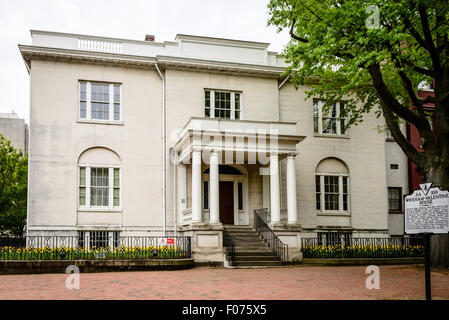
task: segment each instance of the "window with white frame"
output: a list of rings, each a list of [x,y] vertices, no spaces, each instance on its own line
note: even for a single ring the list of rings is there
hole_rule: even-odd
[[[120,168],[112,167],[102,167],[80,166],[79,169],[79,208],[93,208],[116,209],[120,208],[120,179]]]
[[[323,212],[349,212],[349,176],[348,171],[345,165],[337,159],[333,158],[329,158],[320,162],[319,166],[317,167],[316,178],[316,210]]]
[[[237,92],[223,91],[209,90],[205,90],[205,116],[212,118],[237,119],[241,119],[241,93]]]
[[[343,115],[345,105],[344,102],[339,102],[334,104],[329,107],[324,108],[325,102],[324,100],[313,100],[313,110],[314,132],[320,134],[345,135],[345,119],[340,117],[340,115]]]
[[[84,120],[107,121],[121,121],[121,85],[112,83],[91,82],[87,81],[79,81],[79,119]]]
[[[78,248],[114,248],[119,247],[120,243],[120,231],[98,231],[100,230],[92,231],[86,231],[82,230],[78,232]]]

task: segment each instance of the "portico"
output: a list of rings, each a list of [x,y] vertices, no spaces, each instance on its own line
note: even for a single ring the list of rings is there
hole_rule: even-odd
[[[222,224],[251,225],[250,213],[255,209],[264,207],[263,197],[269,197],[270,215],[271,226],[297,225],[296,171],[295,167],[296,145],[305,138],[296,134],[296,123],[284,122],[267,122],[235,120],[191,118],[178,135],[178,140],[174,147],[174,159],[177,167],[178,199],[178,215],[180,225],[218,225]],[[286,158],[287,208],[287,221],[281,221],[280,169],[278,162]]]

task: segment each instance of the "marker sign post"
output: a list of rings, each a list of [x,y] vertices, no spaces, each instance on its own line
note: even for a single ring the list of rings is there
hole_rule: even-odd
[[[420,184],[420,190],[416,190],[411,194],[404,197],[405,205],[405,234],[423,234],[424,238],[425,254],[425,271],[426,293],[426,299],[430,301],[431,297],[430,260],[430,238],[432,234],[445,234],[449,233],[449,191],[442,190],[438,187],[432,187],[432,183]]]

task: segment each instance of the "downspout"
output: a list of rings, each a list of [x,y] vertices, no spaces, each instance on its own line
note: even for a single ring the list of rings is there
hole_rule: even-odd
[[[290,76],[291,75],[288,75],[279,86],[278,89],[278,100],[279,106],[278,110],[279,116],[278,114],[279,120],[280,122],[281,120],[281,109],[280,94],[280,90],[283,86],[288,80]]]
[[[163,219],[163,233],[166,237],[166,95],[165,91],[166,87],[166,81],[156,62],[155,67],[162,81],[162,112],[163,116],[162,125],[162,148],[163,164],[162,175],[163,173],[162,182],[163,180],[162,189],[163,199],[162,203]]]
[[[175,239],[177,236],[177,217],[178,205],[177,200],[178,196],[177,195],[177,162],[175,152],[172,147],[170,150],[171,161],[173,164],[173,216],[174,220],[173,221],[174,233]]]

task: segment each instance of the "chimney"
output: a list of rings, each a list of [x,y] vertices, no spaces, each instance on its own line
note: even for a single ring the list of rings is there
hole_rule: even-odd
[[[155,37],[156,36],[152,35],[147,34],[145,37],[145,41],[155,42],[153,41],[155,41]]]

